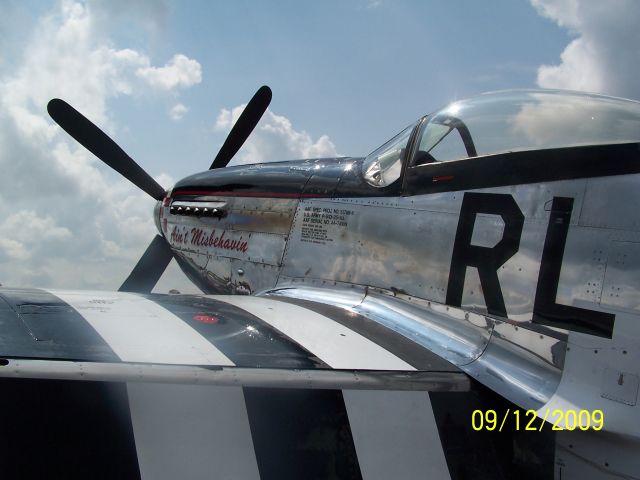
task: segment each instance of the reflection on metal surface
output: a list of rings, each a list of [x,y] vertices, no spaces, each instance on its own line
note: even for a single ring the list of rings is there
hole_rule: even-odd
[[[461,368],[474,378],[524,409],[539,409],[547,403],[559,385],[561,374],[560,370],[533,353],[523,346],[515,344],[495,335],[491,339],[486,349],[480,357],[474,362]]]
[[[462,310],[432,303],[426,309],[403,301],[396,298],[380,295],[367,295],[362,303],[352,309],[358,313],[374,320],[412,340],[457,366],[462,367],[474,361],[481,355],[489,340],[493,326],[493,322],[487,318],[482,327],[468,321],[468,315]]]
[[[216,196],[201,196],[187,199],[174,200],[170,207],[164,207],[163,215],[166,220],[165,235],[175,253],[198,279],[197,285],[207,293],[251,294],[275,285],[298,200],[286,198],[247,198]],[[226,212],[224,217],[193,212],[196,207],[202,210],[204,206]],[[189,214],[183,214],[186,208],[190,209]],[[178,207],[184,211],[178,212]]]
[[[364,300],[366,293],[364,288],[342,288],[334,289],[303,286],[304,287],[296,287],[280,288],[263,292],[264,295],[283,296],[322,303],[326,303],[348,309],[352,308],[360,304]]]
[[[382,199],[375,197],[322,199],[306,199],[301,201],[299,211],[316,211],[321,224],[309,231],[310,221],[300,214],[296,215],[283,261],[282,277],[363,285],[389,290],[395,289],[416,297],[445,304],[453,248],[464,192],[447,192]],[[573,207],[555,303],[571,306],[577,300],[585,300],[597,306],[601,301],[615,306],[615,291],[603,291],[605,271],[615,252],[611,247],[623,242],[640,243],[638,231],[597,229],[581,223],[583,218],[607,218],[606,211],[618,210],[623,203],[616,195],[611,196],[615,204],[608,203],[607,196],[599,195],[600,203],[594,200],[601,190],[600,183],[609,180],[601,178],[588,180],[583,179],[477,190],[483,194],[511,195],[525,218],[517,252],[497,270],[497,274],[509,320],[529,322],[532,318],[533,304],[550,214],[549,209],[555,197],[573,198]],[[472,244],[489,248],[503,237],[504,221],[497,215],[478,214],[472,232]],[[461,307],[481,314],[486,312],[485,293],[475,268],[466,268]],[[634,269],[628,262],[617,279],[623,284],[612,287],[636,291],[631,279]],[[634,218],[633,207],[640,199],[640,192],[629,194],[624,217]],[[636,308],[640,303],[630,299],[626,308]],[[622,272],[629,272],[629,278],[622,278]],[[612,271],[607,287],[611,289]]]
[[[349,288],[317,288],[302,286],[276,289],[263,293],[270,296],[284,296],[315,301],[340,307],[355,312],[400,334],[455,365],[463,371],[523,408],[539,408],[547,402],[556,390],[561,376],[566,342],[554,336],[513,325],[506,324],[484,315],[471,314],[460,309],[433,302],[410,302],[393,296],[368,292],[364,295]]]

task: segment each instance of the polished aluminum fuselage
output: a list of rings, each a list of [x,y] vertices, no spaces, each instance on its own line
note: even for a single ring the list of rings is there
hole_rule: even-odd
[[[178,255],[191,267],[190,274],[198,273],[200,287],[211,293],[252,293],[293,284],[335,284],[367,286],[445,304],[455,240],[465,191],[458,191],[406,196],[317,197],[305,198],[304,191],[297,198],[244,196],[239,191],[227,196],[222,191],[209,197],[225,204],[226,216],[222,218],[170,215],[168,206],[163,208],[163,232]],[[505,194],[512,197],[525,218],[517,252],[502,265],[497,271],[508,318],[520,322],[530,321],[553,197],[570,197],[573,202],[557,294],[557,303],[589,305],[594,308],[621,308],[635,313],[640,307],[640,295],[636,288],[640,257],[640,176],[629,175],[577,179],[470,190],[482,194]],[[493,247],[502,239],[505,221],[498,215],[478,213],[473,226],[472,245]],[[466,269],[461,307],[469,311],[486,312],[486,302],[476,268]],[[345,162],[340,168],[357,168],[357,162]]]

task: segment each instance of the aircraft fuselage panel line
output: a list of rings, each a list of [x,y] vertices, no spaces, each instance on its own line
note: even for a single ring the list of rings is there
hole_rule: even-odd
[[[243,309],[262,319],[304,347],[334,369],[402,370],[407,371],[415,371],[413,366],[354,331],[329,318],[299,306],[264,298],[244,296],[218,296],[219,299]]]
[[[366,391],[344,390],[343,394],[353,437],[363,478],[370,480],[426,478],[424,479],[450,479],[449,472],[428,392]]]
[[[81,314],[105,340],[121,360],[131,362],[161,363],[230,366],[235,364],[201,335],[176,316],[156,303],[138,295],[121,292],[111,294],[103,292],[84,292],[80,294],[63,291],[51,292],[66,302]]]

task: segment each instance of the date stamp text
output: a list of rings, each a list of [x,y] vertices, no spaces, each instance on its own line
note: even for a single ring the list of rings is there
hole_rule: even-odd
[[[504,412],[499,412],[490,409],[488,410],[473,410],[471,418],[471,422],[473,430],[501,431],[505,428],[512,428],[518,431],[522,430],[529,431],[542,431],[545,422],[551,424],[552,430],[601,430],[604,426],[604,415],[602,410],[572,410],[546,409],[541,419],[535,410],[528,410],[508,409]]]

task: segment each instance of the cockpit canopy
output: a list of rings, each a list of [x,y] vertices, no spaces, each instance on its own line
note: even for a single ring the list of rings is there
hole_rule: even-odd
[[[409,126],[399,134],[367,156],[363,164],[364,178],[372,185],[381,187],[389,185],[400,177],[403,162],[408,158],[410,166],[516,151],[533,150],[591,145],[640,142],[640,102],[584,93],[544,90],[516,90],[483,94],[469,99],[457,101]]]

